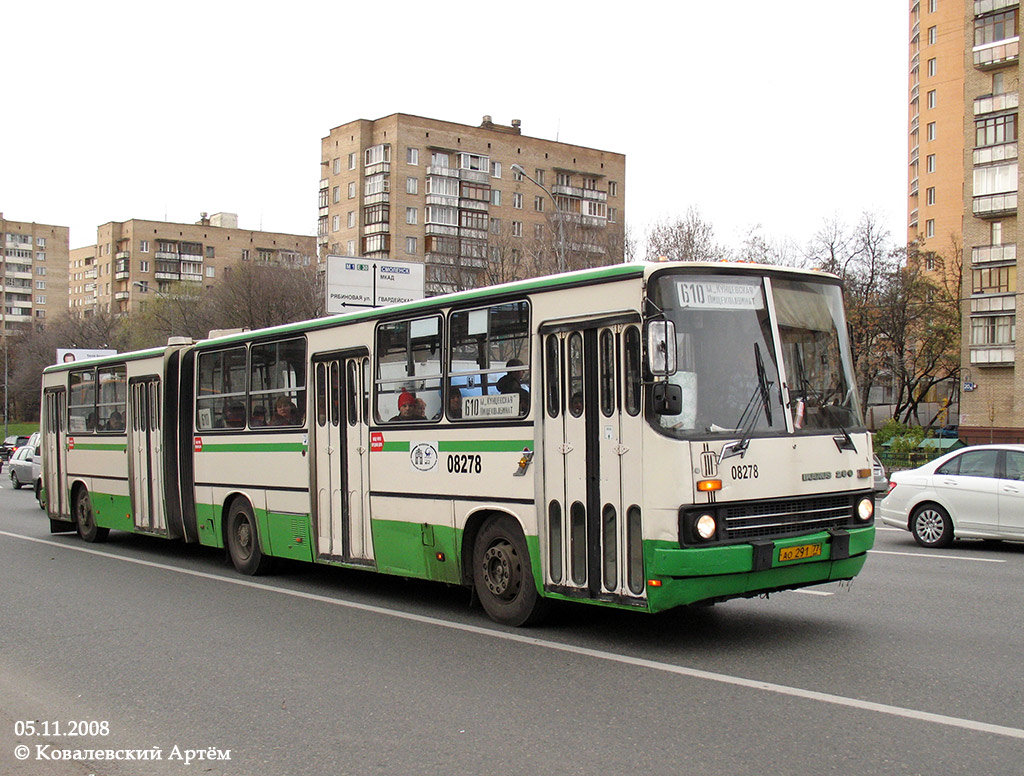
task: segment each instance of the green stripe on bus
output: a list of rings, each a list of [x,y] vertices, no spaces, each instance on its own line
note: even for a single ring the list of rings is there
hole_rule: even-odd
[[[438,452],[521,452],[524,448],[532,450],[534,446],[534,440],[477,440],[463,441],[442,441],[438,443]]]
[[[200,452],[301,452],[307,448],[301,443],[292,442],[286,443],[238,443],[228,443],[214,444],[204,443]]]
[[[406,441],[398,441],[388,442],[384,441],[382,449],[383,451],[402,452],[410,452],[410,442]]]
[[[75,442],[73,449],[78,450],[109,451],[124,451],[127,449],[127,445],[123,443],[121,444],[113,443],[109,444],[93,443],[85,443]]]

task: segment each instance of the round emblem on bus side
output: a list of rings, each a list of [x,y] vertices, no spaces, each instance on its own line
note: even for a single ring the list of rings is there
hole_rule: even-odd
[[[430,443],[421,443],[412,447],[410,451],[410,463],[414,469],[425,472],[434,470],[437,466],[438,456],[436,446]]]

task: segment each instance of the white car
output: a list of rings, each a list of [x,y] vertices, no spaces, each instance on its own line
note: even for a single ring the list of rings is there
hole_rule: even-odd
[[[26,444],[18,448],[13,454],[8,462],[10,479],[14,488],[19,489],[24,485],[34,485],[35,481],[34,461],[35,455],[35,449],[31,446]]]
[[[916,469],[891,473],[889,492],[880,503],[879,516],[883,523],[910,531],[919,545],[931,548],[946,547],[956,538],[1004,539],[1024,541],[1024,445],[1006,444],[968,447],[948,453]]]

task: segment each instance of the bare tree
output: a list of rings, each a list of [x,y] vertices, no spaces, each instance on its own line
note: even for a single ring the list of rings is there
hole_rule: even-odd
[[[212,288],[209,293],[213,320],[219,328],[262,328],[315,318],[323,314],[325,301],[322,289],[322,281],[315,267],[293,267],[245,262],[236,262]]]
[[[675,261],[715,261],[726,257],[728,253],[726,249],[715,242],[713,225],[709,222],[704,220],[696,208],[690,207],[684,217],[673,220],[667,219],[653,225],[647,235],[646,260],[657,260],[663,257]]]

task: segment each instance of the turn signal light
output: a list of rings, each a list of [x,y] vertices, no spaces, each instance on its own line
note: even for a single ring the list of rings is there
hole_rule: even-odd
[[[722,489],[722,481],[719,479],[713,479],[709,480],[697,481],[697,490],[701,492],[705,492],[718,491]]]
[[[662,587],[662,581],[658,579],[651,579],[647,581],[648,586],[653,587]]]
[[[864,479],[872,477],[873,473],[870,468],[857,469],[857,474],[858,478]]]

